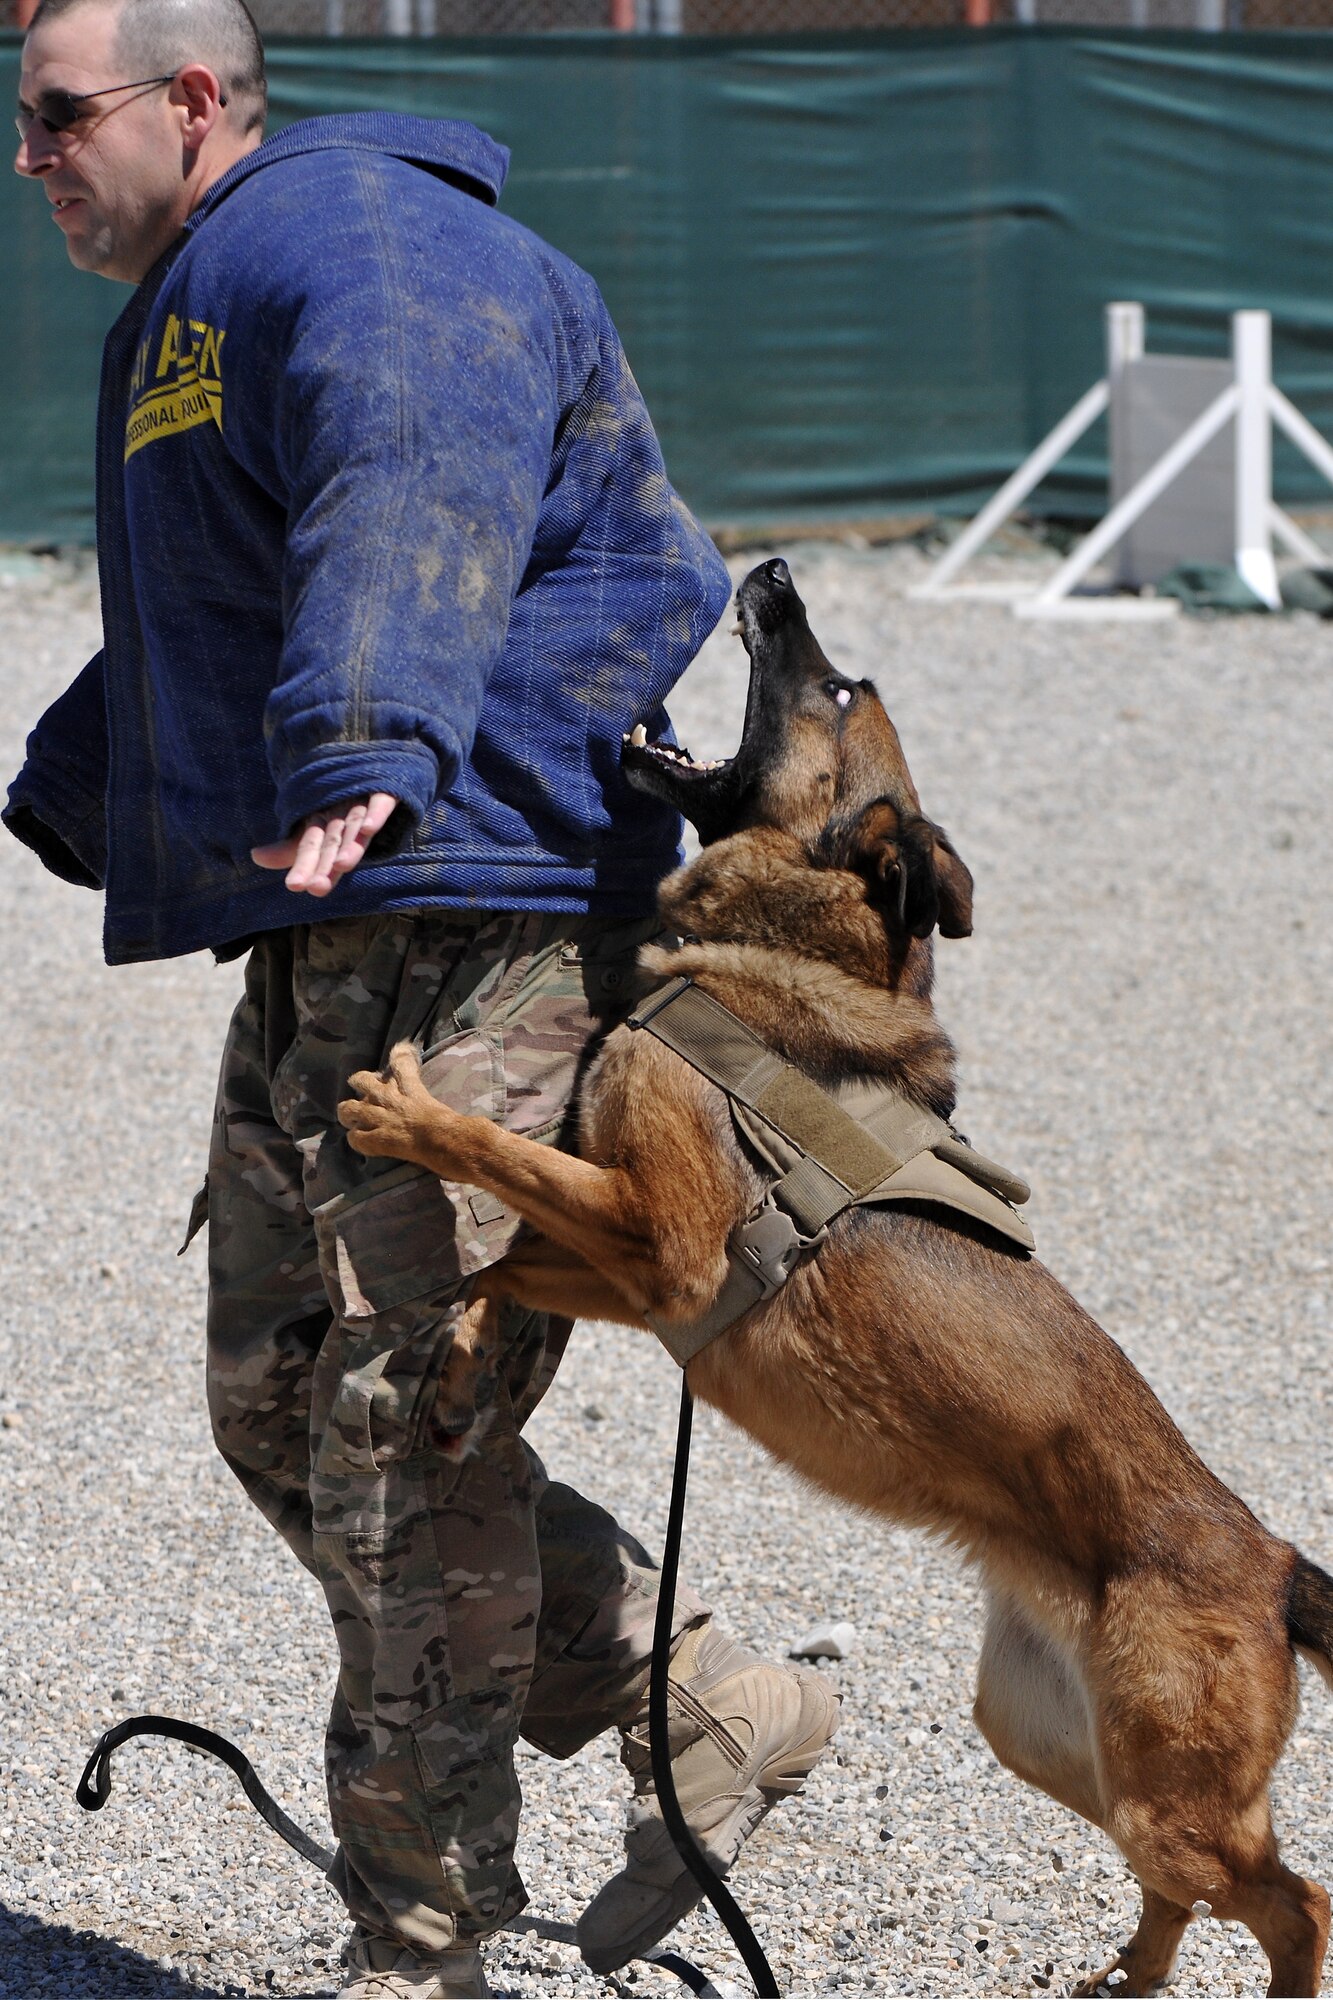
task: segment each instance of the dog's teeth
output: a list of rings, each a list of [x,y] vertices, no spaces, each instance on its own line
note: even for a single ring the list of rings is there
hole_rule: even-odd
[[[729,629],[729,636],[743,637],[743,627],[739,621]]]
[[[630,735],[629,740],[634,747],[645,747],[647,742],[646,726],[639,722],[634,728]]]

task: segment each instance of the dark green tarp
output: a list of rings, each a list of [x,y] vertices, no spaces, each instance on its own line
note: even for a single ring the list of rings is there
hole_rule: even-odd
[[[505,206],[594,272],[610,301],[681,489],[708,521],[974,507],[1101,371],[1101,307],[1115,297],[1145,302],[1151,348],[1211,355],[1225,351],[1227,314],[1248,305],[1273,311],[1276,377],[1320,428],[1333,429],[1333,37],[1310,34],[1149,34],[1003,29],[722,39],[573,35],[507,40],[279,43],[269,51],[276,120],[350,108],[393,107],[473,119],[514,148]],[[0,538],[85,538],[91,530],[91,444],[98,343],[124,292],[70,270],[41,194],[6,175],[0,205],[7,289],[0,368]],[[1104,497],[1104,439],[1099,429],[1042,492],[1048,511],[1094,513]],[[1320,500],[1328,490],[1283,445],[1277,454],[1277,492],[1290,502]],[[15,95],[20,46],[12,36],[0,48],[10,96]]]

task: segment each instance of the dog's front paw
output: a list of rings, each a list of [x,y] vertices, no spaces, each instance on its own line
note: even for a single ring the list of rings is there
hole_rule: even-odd
[[[349,1077],[350,1088],[358,1094],[338,1104],[338,1116],[353,1147],[366,1155],[395,1157],[425,1165],[432,1165],[447,1135],[449,1122],[457,1116],[432,1098],[421,1079],[419,1055],[410,1043],[395,1044],[384,1072],[360,1071]]]

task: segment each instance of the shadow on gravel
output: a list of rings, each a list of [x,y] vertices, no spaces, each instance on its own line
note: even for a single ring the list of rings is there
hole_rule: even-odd
[[[21,1914],[0,1901],[0,2000],[30,2000],[39,1990],[46,2000],[246,2000],[246,1995],[265,1991],[262,1976],[252,1985],[198,1983],[136,1950],[91,1931],[76,1931],[67,1926]],[[297,1994],[287,1990],[284,2000],[330,2000],[335,1987],[326,1985]]]
[[[27,1996],[43,1984],[57,1993],[81,1991],[100,2000],[129,2000],[129,1996],[150,1996],[155,2000],[220,2000],[220,1996],[238,1994],[239,1988],[200,1987],[140,1952],[94,1933],[21,1914],[0,1902],[0,1995]]]
[[[0,1901],[0,2000],[31,2000],[40,1991],[45,2000],[246,2000],[267,1990],[262,1973],[244,1988],[231,1981],[198,1983],[152,1957],[93,1931],[81,1930],[23,1913]],[[577,1942],[574,1926],[520,1915],[507,1929],[571,1945]],[[332,2000],[336,1984],[326,1984],[295,1992],[283,1988],[284,2000]]]

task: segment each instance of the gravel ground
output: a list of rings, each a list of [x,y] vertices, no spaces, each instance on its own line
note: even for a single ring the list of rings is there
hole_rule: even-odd
[[[1312,619],[1025,626],[992,605],[910,602],[919,554],[810,545],[787,553],[828,652],[846,671],[874,674],[899,725],[928,809],[949,827],[977,877],[977,936],[940,950],[939,1008],[963,1052],[962,1123],[983,1149],[1029,1173],[1040,1251],[1140,1364],[1198,1446],[1272,1526],[1333,1559],[1333,1460],[1326,1449],[1333,1115],[1328,998],[1333,982],[1326,847],[1333,758],[1331,639]],[[0,1772],[0,1994],[30,1996],[328,1995],[337,1990],[341,1913],[318,1877],[263,1828],[217,1766],[157,1742],[120,1752],[112,1802],[95,1818],[75,1808],[72,1785],[99,1728],[145,1707],[195,1718],[241,1741],[289,1812],[326,1839],[319,1752],[333,1653],[316,1593],[212,1457],[201,1394],[202,1257],[174,1258],[202,1166],[215,1062],[239,975],[201,958],[110,972],[100,964],[97,904],[0,845],[7,1019],[0,1464],[9,1546],[0,1652],[5,1706]],[[1125,1868],[1104,1839],[997,1769],[969,1720],[979,1593],[949,1554],[826,1505],[707,1415],[700,1416],[685,1564],[736,1632],[774,1657],[817,1619],[850,1619],[858,1639],[834,1673],[846,1695],[838,1751],[755,1841],[734,1882],[788,1990],[940,1995],[1061,1991],[1128,1931],[1136,1910]],[[490,1975],[503,1994],[683,1991],[647,1965],[600,1981],[559,1933],[616,1865],[624,1781],[606,1739],[563,1767],[526,1755],[523,1861],[539,1926],[498,1941]],[[654,1541],[662,1531],[677,1396],[672,1364],[641,1336],[587,1328],[533,1428],[546,1458]],[[96,644],[96,593],[86,569],[13,560],[0,566],[0,626],[8,672],[2,769],[15,767],[25,728]],[[1329,1697],[1307,1678],[1306,1703],[1276,1788],[1279,1823],[1293,1865],[1333,1880]],[[734,748],[745,684],[740,651],[715,639],[674,706],[696,755]],[[1190,1929],[1176,1991],[1242,1995],[1263,1989],[1262,1961],[1247,1933],[1212,1921]],[[678,1947],[744,1991],[738,1963],[713,1919],[694,1917],[675,1934]]]

